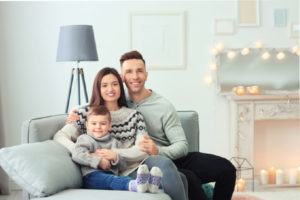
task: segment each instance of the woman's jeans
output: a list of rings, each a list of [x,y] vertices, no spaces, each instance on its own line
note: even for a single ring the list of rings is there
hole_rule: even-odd
[[[145,160],[143,164],[146,164],[148,167],[150,171],[152,169],[151,168],[155,166],[160,168],[163,173],[162,181],[161,184],[164,191],[164,192],[170,196],[172,200],[188,200],[187,195],[187,180],[186,180],[184,175],[179,173],[176,166],[175,165],[170,159],[164,156],[158,156],[160,155],[156,156],[151,156]],[[135,178],[136,176],[136,171],[132,173],[128,176]],[[186,185],[183,184],[185,183]]]
[[[83,176],[83,187],[87,189],[98,189],[117,190],[129,190],[129,183],[132,179],[130,177],[124,176],[117,176],[110,172],[96,171]]]

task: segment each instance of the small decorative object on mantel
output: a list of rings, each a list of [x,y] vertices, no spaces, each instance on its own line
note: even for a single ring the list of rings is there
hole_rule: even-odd
[[[233,92],[238,95],[241,96],[246,94],[246,90],[244,86],[236,86],[238,87],[234,87],[232,90],[232,92]]]
[[[251,95],[258,95],[259,93],[259,86],[255,85],[253,86],[251,86],[247,87],[247,93]]]

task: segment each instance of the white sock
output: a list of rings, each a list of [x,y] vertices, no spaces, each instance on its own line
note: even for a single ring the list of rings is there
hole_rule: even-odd
[[[157,193],[158,189],[160,185],[163,174],[160,168],[156,167],[152,167],[151,172],[150,170],[149,185],[148,190],[152,193]]]
[[[137,176],[136,180],[133,180],[129,182],[129,190],[131,191],[140,192],[138,193],[143,193],[147,191],[148,185],[149,174],[149,170],[147,166],[148,165],[142,165],[138,168],[137,172]]]

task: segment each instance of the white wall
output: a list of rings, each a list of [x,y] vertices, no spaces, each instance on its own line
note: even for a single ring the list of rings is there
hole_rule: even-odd
[[[21,140],[20,129],[22,122],[27,119],[44,115],[63,113],[65,106],[71,68],[73,63],[56,63],[56,54],[59,29],[60,25],[83,24],[93,25],[100,62],[85,62],[80,64],[84,67],[88,90],[90,96],[94,76],[101,67],[110,66],[119,67],[119,58],[121,54],[129,50],[128,11],[187,11],[187,68],[183,70],[171,70],[149,71],[149,79],[146,86],[169,98],[178,110],[188,109],[198,111],[200,119],[200,151],[212,153],[228,157],[229,149],[228,104],[224,98],[217,95],[214,87],[205,85],[203,79],[209,72],[209,64],[213,60],[210,52],[215,42],[222,42],[229,47],[244,47],[259,39],[270,47],[289,47],[297,43],[297,39],[288,38],[289,26],[282,28],[272,27],[273,8],[287,8],[287,22],[299,21],[298,0],[264,0],[260,1],[261,13],[261,27],[237,27],[235,35],[225,36],[216,36],[213,32],[213,23],[215,18],[224,19],[236,19],[237,7],[236,1],[220,1],[160,2],[125,2],[23,2],[0,2],[0,55],[1,65],[0,110],[2,115],[1,128],[4,132],[6,146],[19,144]]]

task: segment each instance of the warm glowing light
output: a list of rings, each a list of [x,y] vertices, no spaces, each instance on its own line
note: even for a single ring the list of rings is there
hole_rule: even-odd
[[[210,65],[210,69],[213,71],[216,71],[218,68],[216,64],[214,63]]]
[[[234,51],[230,51],[227,53],[227,57],[230,59],[233,59],[235,56],[236,55]]]
[[[292,53],[295,54],[299,52],[299,47],[297,46],[293,46],[291,50]]]
[[[215,49],[211,49],[213,50],[211,51],[212,55],[216,56],[217,54],[218,56],[218,52],[219,53],[217,49],[213,48]]]
[[[266,53],[263,53],[261,57],[262,57],[262,59],[266,60],[270,58],[270,56],[269,52],[264,52]]]
[[[246,55],[250,52],[249,48],[244,48],[243,50],[242,48],[241,54],[245,56]]]
[[[211,76],[207,76],[204,78],[204,82],[208,85],[211,85],[214,81],[213,77]]]
[[[222,43],[218,43],[216,46],[216,48],[218,51],[219,52],[223,51],[224,49],[224,44]]]
[[[281,60],[285,58],[285,54],[283,52],[279,52],[276,56],[278,60]]]
[[[260,49],[261,49],[263,45],[262,44],[261,42],[256,42],[255,44],[255,48]]]

